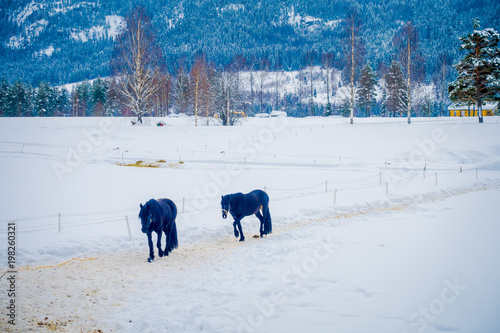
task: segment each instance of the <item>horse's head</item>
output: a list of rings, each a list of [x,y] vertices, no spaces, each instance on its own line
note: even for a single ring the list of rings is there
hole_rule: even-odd
[[[152,221],[152,215],[150,211],[147,203],[144,205],[140,204],[140,210],[139,217],[141,221],[142,227],[141,231],[146,234]]]
[[[222,218],[225,219],[226,219],[230,209],[230,199],[229,195],[225,195],[227,196],[222,196],[221,202],[222,214]]]

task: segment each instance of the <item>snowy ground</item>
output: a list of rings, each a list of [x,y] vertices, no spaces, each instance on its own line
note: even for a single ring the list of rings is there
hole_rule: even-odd
[[[16,222],[16,326],[7,324],[8,275],[1,277],[1,331],[122,332],[423,332],[499,332],[500,289],[499,238],[500,162],[499,117],[488,117],[482,125],[475,119],[414,119],[412,125],[405,124],[405,119],[356,119],[352,126],[343,118],[271,119],[250,119],[235,127],[207,126],[194,127],[193,119],[165,119],[167,126],[155,127],[156,119],[147,119],[145,126],[131,126],[129,119],[64,118],[0,119],[0,276],[7,272],[7,223]],[[173,199],[178,207],[179,247],[170,256],[147,263],[147,243],[137,218],[139,204],[161,196]],[[246,241],[239,244],[232,234],[231,221],[221,219],[220,194],[246,192],[260,187],[269,193],[274,233],[264,239],[251,238],[258,233],[258,219],[248,216],[242,223]],[[152,169],[121,165],[165,160]]]

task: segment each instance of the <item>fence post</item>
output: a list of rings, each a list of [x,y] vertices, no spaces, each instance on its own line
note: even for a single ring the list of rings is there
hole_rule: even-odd
[[[129,240],[131,240],[131,238],[132,240],[130,227],[129,222],[127,214],[125,217],[128,231],[129,236]]]
[[[58,216],[58,230],[60,234],[61,232],[61,213],[59,213]]]
[[[337,190],[338,189],[335,189],[334,196],[334,206],[336,204]]]
[[[438,181],[437,172],[435,173],[435,177],[436,187],[438,185]]]
[[[386,194],[388,194],[388,183],[386,180]]]
[[[382,183],[382,173],[380,173],[379,176],[379,185],[383,184]]]
[[[185,201],[185,197],[183,197],[182,202],[182,213],[184,213]]]
[[[329,192],[328,191],[328,181],[325,181],[325,193]]]

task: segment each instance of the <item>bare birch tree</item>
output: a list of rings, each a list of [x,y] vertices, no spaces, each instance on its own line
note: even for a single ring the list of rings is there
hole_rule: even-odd
[[[155,95],[159,86],[160,65],[163,59],[161,51],[156,44],[156,39],[154,30],[150,20],[143,7],[136,7],[126,18],[127,29],[118,37],[112,64],[115,74],[118,78],[120,92],[123,96],[124,104],[129,108],[132,113],[138,117],[138,121],[142,123],[142,117],[150,112],[154,106],[155,102]]]
[[[195,122],[195,126],[199,125],[198,124],[198,119],[202,89],[205,83],[206,79],[206,66],[204,58],[198,58],[195,62],[191,69],[191,81],[193,93],[192,93],[194,100],[193,102],[194,106]]]
[[[345,24],[345,35],[343,44],[344,54],[344,69],[342,73],[344,83],[345,82],[349,81],[350,89],[350,123],[353,124],[354,111],[356,96],[356,89],[355,84],[360,74],[361,69],[365,62],[364,58],[366,48],[365,43],[361,38],[361,23],[358,17],[357,10],[356,8],[352,8]]]
[[[399,50],[400,61],[403,65],[405,69],[406,79],[406,86],[407,90],[406,95],[407,96],[405,108],[406,108],[408,124],[411,124],[412,96],[412,89],[414,88],[414,84],[423,80],[424,74],[424,58],[421,54],[418,48],[418,43],[417,32],[412,22],[407,22],[402,28],[399,34],[396,35],[394,39],[394,47]]]

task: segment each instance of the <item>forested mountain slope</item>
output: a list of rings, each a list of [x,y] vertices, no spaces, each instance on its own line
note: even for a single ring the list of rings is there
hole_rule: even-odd
[[[482,27],[500,28],[500,2],[493,0],[464,1],[456,0],[353,1],[349,0],[314,1],[310,0],[264,0],[259,2],[247,0],[194,0],[139,1],[63,0],[59,1],[39,0],[2,0],[0,19],[0,74],[12,81],[19,78],[34,85],[43,80],[56,84],[80,81],[110,74],[109,62],[115,37],[124,27],[124,18],[133,6],[141,5],[145,7],[156,26],[158,37],[170,70],[174,71],[180,60],[189,67],[197,54],[203,53],[217,65],[227,65],[237,57],[246,59],[246,67],[258,69],[263,58],[267,59],[271,70],[277,67],[285,70],[298,69],[311,63],[310,51],[314,49],[312,61],[320,65],[322,53],[332,53],[333,66],[342,70],[346,53],[345,24],[354,9],[360,38],[366,45],[365,59],[376,69],[382,62],[388,66],[396,53],[392,40],[406,22],[412,21],[418,32],[421,52],[425,57],[426,79],[430,80],[439,70],[443,56],[450,64],[459,58],[459,37],[472,30],[472,18],[479,17]]]

